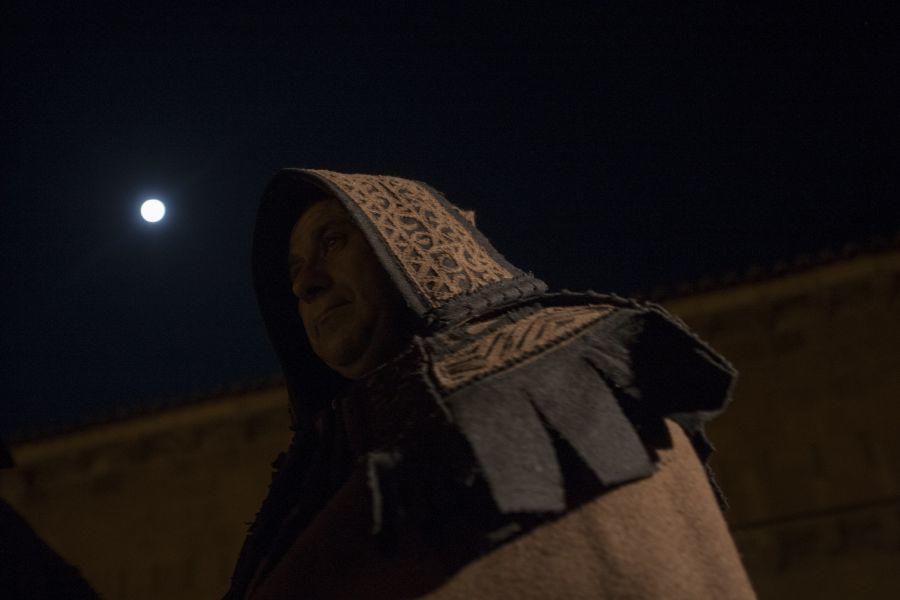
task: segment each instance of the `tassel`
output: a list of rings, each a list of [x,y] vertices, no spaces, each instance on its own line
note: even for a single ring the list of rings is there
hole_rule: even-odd
[[[367,483],[369,488],[372,508],[372,526],[371,533],[376,536],[381,534],[385,528],[386,515],[385,508],[386,498],[392,509],[396,511],[401,508],[397,500],[398,493],[392,476],[402,460],[398,452],[370,452],[365,457],[367,472]]]

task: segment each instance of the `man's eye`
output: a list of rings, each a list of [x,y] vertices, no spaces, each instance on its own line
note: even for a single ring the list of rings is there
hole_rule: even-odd
[[[302,266],[298,264],[292,265],[289,269],[289,277],[291,282],[295,281],[301,270]]]
[[[326,253],[336,247],[341,240],[341,236],[338,234],[331,234],[324,237],[322,242],[324,253]]]

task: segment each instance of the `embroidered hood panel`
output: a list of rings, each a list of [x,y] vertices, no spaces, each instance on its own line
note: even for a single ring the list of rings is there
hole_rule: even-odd
[[[291,292],[287,264],[288,237],[295,222],[310,203],[331,195],[339,200],[359,227],[420,324],[419,333],[428,334],[503,306],[541,295],[547,289],[544,283],[510,264],[475,227],[474,215],[450,203],[441,193],[422,182],[386,175],[348,174],[316,169],[284,169],[275,176],[265,191],[260,207],[254,236],[253,263],[255,288],[267,330],[282,364],[296,420],[316,414],[340,386],[340,379],[312,353],[296,310],[296,301]]]
[[[321,170],[309,170],[314,175],[329,183],[335,192],[359,207],[378,235],[378,243],[389,250],[408,282],[414,287],[424,304],[430,307],[439,306],[463,294],[474,293],[488,285],[513,278],[512,269],[502,264],[496,254],[477,241],[471,231],[475,222],[466,221],[462,211],[439,201],[437,193],[420,183],[392,176],[349,175]]]

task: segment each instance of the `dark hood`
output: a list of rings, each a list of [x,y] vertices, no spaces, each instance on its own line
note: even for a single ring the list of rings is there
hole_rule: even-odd
[[[459,209],[426,183],[391,176],[339,173],[323,170],[288,168],[275,175],[264,193],[258,213],[253,242],[253,269],[255,290],[267,331],[281,363],[290,397],[295,426],[308,426],[311,418],[329,402],[346,380],[330,369],[310,349],[288,276],[287,253],[290,230],[308,204],[323,197],[323,193],[337,197],[358,225],[418,321],[418,335],[427,335],[491,311],[541,294],[546,288],[545,284],[507,262],[475,227],[473,214]]]

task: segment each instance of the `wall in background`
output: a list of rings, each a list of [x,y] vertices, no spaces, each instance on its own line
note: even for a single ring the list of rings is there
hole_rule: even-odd
[[[731,505],[727,518],[760,598],[900,598],[900,402],[900,250],[895,248],[670,299],[663,303],[732,361],[741,373],[730,410],[709,429],[718,451],[713,464]],[[231,392],[169,409],[16,444],[12,449],[18,468],[0,473],[0,495],[14,506],[52,546],[75,565],[105,598],[213,598],[223,595],[245,532],[266,491],[273,460],[289,441],[287,401],[283,388],[277,386]]]

